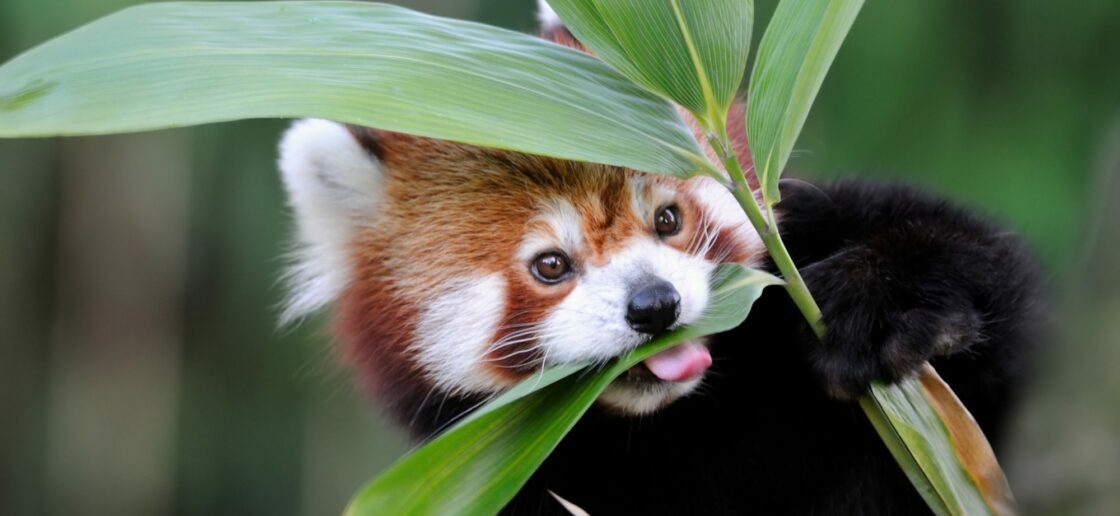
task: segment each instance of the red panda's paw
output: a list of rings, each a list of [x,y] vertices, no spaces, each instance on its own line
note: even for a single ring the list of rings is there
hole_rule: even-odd
[[[896,382],[915,374],[922,364],[937,355],[951,353],[979,340],[977,315],[960,313],[944,314],[928,309],[914,309],[888,316],[883,322],[884,331],[854,331],[858,324],[842,323],[837,320],[828,329],[823,343],[810,354],[811,363],[830,397],[843,400],[854,400],[866,392],[872,381]]]
[[[873,381],[896,382],[915,374],[922,364],[938,355],[947,355],[964,350],[982,339],[982,318],[967,297],[946,282],[943,289],[930,289],[920,292],[866,249],[857,247],[828,258],[803,270],[806,281],[820,304],[826,329],[823,341],[808,351],[809,362],[831,397],[843,400],[852,400],[865,393]]]

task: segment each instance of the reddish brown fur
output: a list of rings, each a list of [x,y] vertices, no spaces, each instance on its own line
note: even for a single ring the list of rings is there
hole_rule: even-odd
[[[344,345],[344,357],[362,372],[363,381],[396,414],[398,408],[416,405],[414,390],[423,389],[428,385],[409,353],[408,347],[415,332],[416,306],[403,301],[390,282],[380,274],[382,268],[373,252],[370,258],[357,265],[356,275],[363,280],[355,282],[339,301],[338,322],[337,330]]]
[[[557,26],[543,31],[540,35],[542,38],[567,47],[590,53],[574,36],[565,26]]]

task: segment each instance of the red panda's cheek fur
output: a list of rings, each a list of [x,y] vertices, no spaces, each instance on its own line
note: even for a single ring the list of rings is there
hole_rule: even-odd
[[[766,255],[765,246],[731,192],[715,181],[706,177],[697,177],[684,182],[682,195],[689,199],[696,213],[693,217],[701,217],[709,240],[705,258],[716,263],[739,263],[749,266],[757,266],[760,260]]]
[[[681,203],[686,219],[685,224],[687,231],[682,231],[682,235],[687,233],[690,249],[677,248],[689,254],[702,254],[706,260],[717,263],[750,263],[758,252],[742,238],[741,231],[737,231],[735,227],[717,224],[710,214],[705,213],[706,206],[689,195],[684,195]]]
[[[574,281],[566,281],[556,285],[542,285],[531,276],[526,265],[520,263],[512,265],[505,275],[507,288],[506,293],[505,313],[494,338],[494,343],[487,352],[488,367],[497,375],[510,381],[518,381],[541,369],[544,356],[538,345],[539,328],[544,320],[564,299],[574,287]]]
[[[721,263],[738,263],[751,264],[755,263],[760,255],[759,249],[743,241],[739,231],[730,227],[720,227],[715,243],[707,252],[707,259]]]
[[[363,280],[359,282],[353,282],[338,301],[336,325],[337,339],[343,345],[342,357],[356,369],[363,384],[386,404],[391,413],[400,414],[403,409],[415,406],[430,386],[409,350],[416,331],[417,311],[415,307],[398,296],[387,277],[367,273],[379,268],[375,260],[357,268]]]

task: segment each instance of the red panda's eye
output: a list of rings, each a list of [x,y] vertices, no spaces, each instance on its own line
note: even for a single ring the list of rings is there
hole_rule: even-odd
[[[533,274],[539,281],[550,284],[558,283],[567,277],[571,270],[570,262],[567,257],[563,253],[552,251],[537,256],[532,263],[531,270]]]
[[[681,226],[681,219],[679,209],[674,205],[670,205],[660,209],[657,213],[655,219],[655,229],[658,235],[662,237],[668,237],[679,233]]]

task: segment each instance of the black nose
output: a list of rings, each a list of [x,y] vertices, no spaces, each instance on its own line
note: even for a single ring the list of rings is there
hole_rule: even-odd
[[[633,293],[628,304],[627,321],[634,330],[648,334],[655,334],[664,331],[677,320],[680,310],[680,297],[678,293],[670,283],[663,281],[658,281],[639,288]]]

